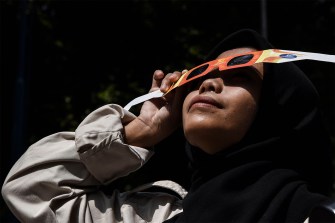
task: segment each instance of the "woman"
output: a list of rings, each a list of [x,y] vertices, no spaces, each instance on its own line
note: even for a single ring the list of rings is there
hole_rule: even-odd
[[[137,117],[117,105],[104,106],[91,113],[79,126],[75,133],[69,132],[58,133],[47,137],[32,145],[13,167],[6,179],[2,193],[9,207],[20,221],[65,222],[243,222],[304,222],[314,206],[328,199],[327,195],[331,185],[331,168],[330,145],[323,128],[320,113],[318,109],[318,96],[312,85],[301,71],[291,63],[277,65],[258,64],[251,67],[234,69],[221,72],[216,70],[197,80],[168,94],[166,98],[148,101],[143,104],[140,115]],[[187,142],[186,152],[190,160],[193,172],[190,189],[188,193],[176,183],[169,181],[155,182],[128,192],[121,193],[116,190],[109,196],[100,191],[100,186],[137,170],[154,154],[149,148],[169,135],[178,127],[181,121]],[[264,39],[252,30],[242,30],[224,39],[210,54],[207,60],[258,50],[272,48]],[[159,89],[165,91],[181,76],[180,71],[165,75],[159,70],[153,74],[152,91]],[[164,187],[178,193],[160,192],[149,192],[148,188],[153,186]]]
[[[187,196],[183,201],[183,211],[175,222],[304,222],[313,206],[327,200],[331,189],[332,175],[332,167],[331,162],[332,156],[331,145],[327,133],[324,129],[320,112],[318,108],[319,104],[317,92],[301,70],[291,63],[284,64],[263,64],[263,71],[264,75],[257,114],[251,126],[241,140],[229,147],[211,155],[191,144],[187,149],[188,154],[193,167],[193,174],[191,187]],[[259,50],[273,48],[269,43],[252,30],[242,30],[226,38],[211,52],[207,60],[211,60],[222,52],[242,46],[250,46]]]

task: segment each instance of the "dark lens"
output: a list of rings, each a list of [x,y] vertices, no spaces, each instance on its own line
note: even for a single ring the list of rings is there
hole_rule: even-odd
[[[247,55],[238,56],[231,59],[227,64],[228,68],[229,66],[238,65],[245,64],[249,62],[253,57],[255,55],[251,54],[247,54]]]
[[[204,65],[195,69],[187,76],[186,80],[190,79],[191,78],[199,75],[203,73],[207,69],[209,65],[207,64]]]

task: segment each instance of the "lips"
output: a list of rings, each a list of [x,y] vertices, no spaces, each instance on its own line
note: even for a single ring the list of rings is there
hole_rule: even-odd
[[[189,110],[193,107],[210,107],[223,108],[223,106],[210,96],[206,96],[198,95],[193,98],[190,103]]]

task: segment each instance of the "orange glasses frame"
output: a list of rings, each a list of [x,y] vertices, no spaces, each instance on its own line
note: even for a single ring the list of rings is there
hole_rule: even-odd
[[[242,67],[250,66],[254,64],[259,59],[263,52],[264,51],[252,51],[254,52],[249,52],[232,56],[218,59],[207,62],[202,64],[195,67],[183,74],[175,84],[171,86],[168,92],[177,87],[187,83],[195,79],[203,76],[216,69],[219,69],[220,71],[225,70]],[[229,63],[233,62],[240,59],[243,60],[243,57],[247,57],[245,56],[248,56],[252,57],[245,62],[238,62],[235,64],[230,65]],[[193,73],[198,72],[199,70],[199,73],[194,75]],[[205,70],[200,70],[204,67],[207,67],[203,69]]]

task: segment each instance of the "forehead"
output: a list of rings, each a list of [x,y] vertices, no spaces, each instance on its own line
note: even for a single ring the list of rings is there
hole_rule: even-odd
[[[257,51],[255,48],[247,47],[240,47],[242,48],[238,48],[225,51],[220,54],[216,59],[218,59],[235,55],[246,53],[250,52]],[[251,66],[255,68],[260,72],[263,76],[263,71],[264,71],[262,63],[258,63]]]

